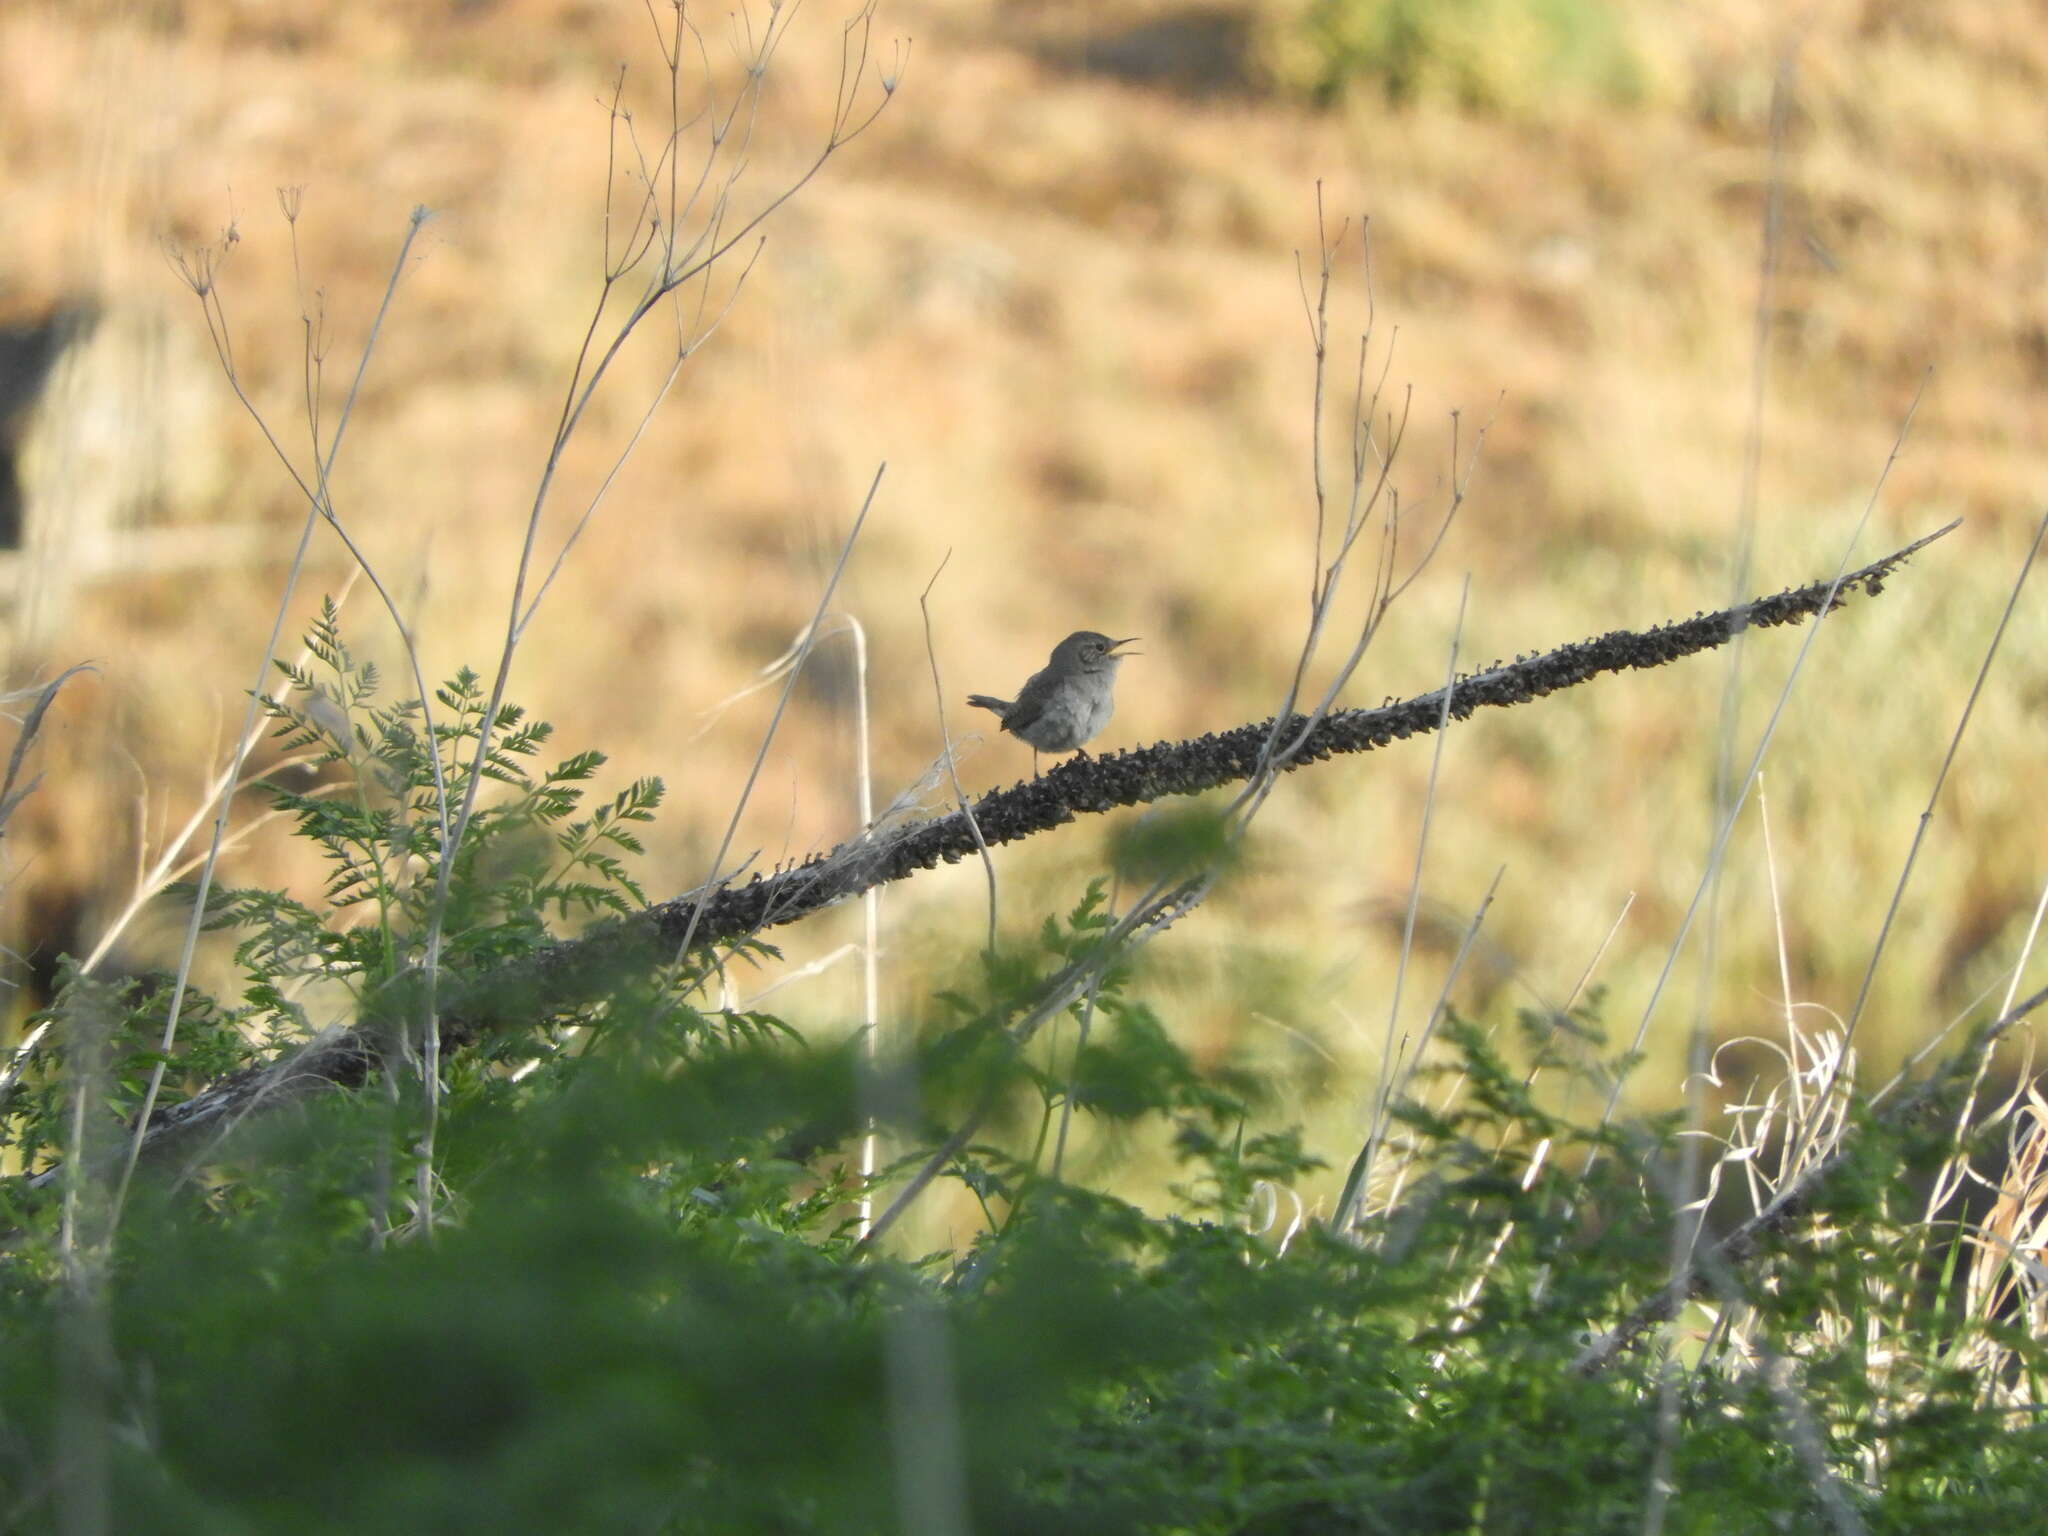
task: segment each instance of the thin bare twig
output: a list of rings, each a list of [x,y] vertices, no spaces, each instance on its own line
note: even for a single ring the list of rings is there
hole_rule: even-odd
[[[829,607],[879,489],[887,463],[879,466],[844,542],[785,681],[777,703],[713,860],[710,876],[691,912],[676,945],[677,962],[689,955],[705,906],[720,880],[720,872],[801,672],[816,639],[820,622]]]
[[[211,265],[201,263],[184,269],[205,314],[233,390],[309,500],[306,518],[280,597],[231,758],[237,767],[254,745],[260,701],[315,527],[323,517],[335,525],[327,487],[365,376],[424,216],[416,210],[385,288],[379,309],[366,338],[354,377],[324,455],[315,454],[315,484],[308,488],[243,389],[228,343],[230,332]],[[181,1019],[181,1012],[232,805],[232,797],[222,792],[184,937],[158,1050],[130,1136],[127,1156],[111,1203],[109,1230],[117,1226],[160,1092]]]
[[[1796,685],[1829,613],[1838,605],[1837,596],[1860,584],[1871,592],[1870,575],[1875,570],[1880,587],[1893,556],[1852,573],[1845,568],[1871,518],[1915,419],[1925,386],[1925,378],[1904,415],[1892,447],[1854,531],[1844,546],[1836,576],[1826,586],[1822,601],[1811,611],[1816,622],[1806,635],[1782,685],[1742,780],[1721,806],[1705,866],[1645,1005],[1629,1048],[1631,1054],[1638,1054],[1693,924],[1715,885],[1737,817],[1761,769]],[[1905,557],[1960,526],[1957,519],[1894,554]],[[1625,1081],[1616,1078],[1599,1123],[1609,1124],[1618,1108]],[[1597,1161],[1597,1144],[1581,1168],[1581,1183]]]
[[[985,871],[988,893],[987,952],[993,953],[996,946],[998,919],[998,887],[996,874],[986,840],[982,835],[958,775],[956,758],[945,716],[944,695],[931,628],[928,598],[951,556],[950,547],[919,597],[928,663],[934,688],[936,719],[940,729],[944,763],[956,800],[963,813]]]
[[[1392,988],[1377,1091],[1365,1141],[1349,1175],[1335,1217],[1336,1230],[1347,1231],[1356,1218],[1370,1174],[1372,1155],[1381,1137],[1392,1101],[1397,1074],[1394,1061],[1395,1039],[1408,961],[1411,955],[1422,886],[1422,875],[1449,717],[1457,678],[1457,658],[1470,591],[1469,574],[1461,590],[1459,609],[1448,654],[1440,722],[1433,745],[1433,753],[1417,842],[1394,984]],[[1419,1043],[1415,1054],[1418,1059],[1423,1048]]]

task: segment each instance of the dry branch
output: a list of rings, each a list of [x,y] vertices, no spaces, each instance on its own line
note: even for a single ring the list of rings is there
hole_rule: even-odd
[[[990,793],[965,811],[851,841],[790,868],[721,889],[679,895],[631,921],[552,946],[525,961],[451,987],[443,1017],[443,1042],[452,1048],[473,1044],[503,1024],[527,1022],[609,996],[621,976],[670,960],[693,922],[695,946],[724,945],[802,918],[876,886],[976,854],[975,823],[991,848],[1049,830],[1084,814],[1200,793],[1247,779],[1258,767],[1275,725],[1269,720],[1204,737],[1067,762],[1032,781]],[[1509,708],[1611,673],[1659,666],[1721,646],[1745,630],[1803,622],[1841,604],[1853,592],[1874,596],[1908,558],[1955,527],[1953,523],[1854,572],[1646,631],[1618,631],[1463,676],[1451,687],[1448,710],[1442,689],[1382,708],[1335,711],[1313,725],[1289,768],[1418,736],[1484,708]],[[360,1086],[377,1068],[382,1056],[374,1029],[336,1030],[277,1063],[233,1073],[183,1103],[157,1111],[144,1150],[153,1156],[219,1134],[259,1104],[285,1103],[317,1088]],[[1309,720],[1296,715],[1279,738],[1290,740]]]
[[[1873,595],[1906,559],[1957,525],[1953,523],[1837,581],[1823,580],[1739,606],[1642,631],[1617,631],[1459,678],[1450,690],[1449,718],[1461,721],[1482,708],[1509,708],[1610,673],[1656,667],[1720,646],[1748,628],[1800,623],[1858,590]],[[985,795],[972,810],[989,846],[1009,843],[1070,821],[1076,816],[1203,792],[1245,780],[1255,770],[1274,723],[1267,720],[1209,736],[1066,762],[1034,780]],[[879,884],[976,854],[976,843],[966,814],[955,812],[895,835],[855,840],[786,870],[719,891],[708,901],[696,934],[699,942],[728,941],[787,923]],[[1337,755],[1364,752],[1440,728],[1445,712],[1444,689],[1380,708],[1333,711],[1314,728],[1288,770]],[[699,898],[693,893],[656,906],[643,920],[677,937]],[[539,971],[571,960],[572,944],[541,956]],[[1295,715],[1282,734],[1288,740],[1308,720]]]

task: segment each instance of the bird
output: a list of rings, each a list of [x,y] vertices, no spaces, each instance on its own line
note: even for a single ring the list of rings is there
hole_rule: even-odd
[[[982,694],[969,695],[967,704],[995,712],[1003,729],[1033,747],[1035,776],[1038,752],[1076,752],[1103,730],[1113,714],[1113,686],[1119,664],[1130,652],[1120,656],[1117,650],[1140,637],[1113,640],[1099,632],[1083,630],[1070,635],[1055,647],[1046,666],[1027,680],[1013,701]]]

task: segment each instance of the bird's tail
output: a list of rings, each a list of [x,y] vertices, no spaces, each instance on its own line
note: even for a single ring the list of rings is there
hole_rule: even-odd
[[[1012,702],[985,695],[976,694],[968,696],[966,701],[970,707],[977,707],[992,711],[1000,716],[1006,715],[1012,706]]]

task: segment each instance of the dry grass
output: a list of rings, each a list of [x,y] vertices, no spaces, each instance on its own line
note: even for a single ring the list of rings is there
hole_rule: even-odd
[[[680,791],[648,885],[675,890],[700,877],[769,707],[749,700],[699,738],[699,716],[781,651],[806,614],[877,460],[891,473],[843,595],[871,632],[881,792],[936,756],[916,595],[950,547],[933,614],[954,692],[1015,682],[1072,628],[1143,634],[1107,747],[1234,724],[1272,706],[1307,610],[1309,366],[1292,253],[1314,245],[1314,182],[1333,211],[1370,213],[1380,334],[1399,324],[1392,379],[1416,386],[1405,496],[1441,494],[1451,409],[1495,425],[1457,540],[1367,665],[1364,702],[1434,686],[1464,569],[1474,576],[1464,653],[1476,661],[1720,603],[1736,512],[1779,29],[1762,2],[1641,22],[1649,88],[1633,105],[1564,101],[1497,116],[1362,95],[1320,114],[1263,85],[1257,57],[1216,55],[1275,13],[1141,5],[891,3],[881,26],[917,39],[898,108],[771,229],[769,251],[722,337],[693,364],[537,626],[513,692],[629,775],[659,771]],[[228,277],[240,359],[275,421],[296,419],[300,344],[290,251],[270,188],[305,185],[302,255],[345,372],[413,203],[441,210],[372,371],[336,496],[413,607],[430,676],[494,655],[515,536],[595,281],[605,90],[617,59],[653,64],[638,6],[523,0],[467,7],[212,4],[159,24],[150,8],[26,2],[0,17],[0,156],[10,168],[0,304],[25,309],[83,286],[198,327],[152,242],[242,232]],[[2048,352],[2036,210],[2048,199],[2034,105],[2048,87],[2048,47],[1991,4],[1872,4],[1817,6],[1797,52],[1754,584],[1760,591],[1830,570],[1926,368],[1936,373],[1871,548],[1965,513],[1967,530],[1823,640],[1768,768],[1797,992],[1844,1008],[2045,481],[2037,408]],[[1423,908],[1450,935],[1504,862],[1481,983],[1562,996],[1633,892],[1637,900],[1602,970],[1626,1034],[1705,855],[1719,669],[1702,663],[1565,697],[1458,731],[1445,757]],[[1390,973],[1430,757],[1417,747],[1298,775],[1268,813],[1258,868],[1178,936],[1163,987],[1183,1034],[1216,1054],[1311,1037],[1349,1069],[1368,1062]],[[1859,1046],[1881,1065],[1965,1003],[2011,953],[2040,877],[2029,774],[2048,685],[2048,620],[2028,604],[1960,765]],[[265,624],[271,572],[247,568],[105,585],[43,653],[102,662],[92,691],[177,817]],[[829,656],[772,758],[738,842],[772,863],[853,828],[847,672]],[[135,781],[92,750],[47,781],[100,836],[15,852],[53,892],[132,861]],[[1751,1033],[1779,991],[1757,833],[1735,841],[1722,961],[1723,1036]],[[763,186],[823,129],[837,27],[822,13],[800,28],[764,123]],[[899,1008],[922,990],[912,961],[972,942],[978,871],[926,878],[890,901]],[[158,508],[164,522],[294,521],[289,489],[215,380],[177,382],[213,393],[232,470],[215,502]],[[1088,826],[1002,861],[1013,913],[1072,895],[1101,845]],[[653,349],[628,368],[569,468],[587,492],[662,362]],[[1794,650],[1770,637],[1748,649],[1752,734]],[[851,981],[781,994],[798,1017],[851,1017]],[[1025,772],[1021,753],[992,741],[965,765],[971,788]],[[249,850],[230,879],[292,874],[276,847]],[[1302,1081],[1330,1076],[1317,1048],[1300,1046]]]

